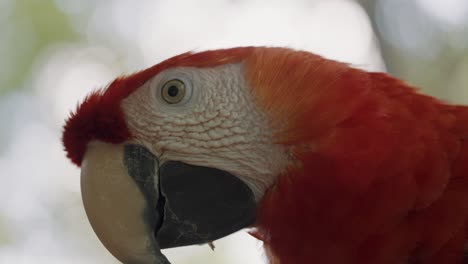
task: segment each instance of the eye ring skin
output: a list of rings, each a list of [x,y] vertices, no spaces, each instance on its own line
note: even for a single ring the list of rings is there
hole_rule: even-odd
[[[151,86],[153,86],[152,92],[156,97],[156,98],[161,104],[165,106],[172,107],[181,106],[186,104],[192,99],[194,92],[194,88],[192,78],[183,72],[174,72],[172,73],[168,73],[160,79],[152,81]],[[184,95],[180,100],[172,102],[168,102],[163,96],[164,89],[167,85],[172,83],[182,83],[184,88]]]
[[[171,104],[175,104],[179,103],[185,98],[186,92],[186,86],[184,82],[178,79],[173,79],[164,83],[161,89],[161,97],[166,103]]]

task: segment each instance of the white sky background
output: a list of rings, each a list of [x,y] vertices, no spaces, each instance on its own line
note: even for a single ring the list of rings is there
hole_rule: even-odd
[[[76,30],[85,36],[87,40],[77,43],[64,43],[48,48],[36,61],[33,72],[24,85],[33,90],[17,92],[0,99],[0,118],[10,125],[0,132],[8,140],[0,142],[4,146],[0,150],[0,173],[2,180],[0,187],[0,219],[5,219],[4,230],[0,229],[0,234],[6,234],[7,241],[0,241],[0,263],[117,263],[102,246],[90,228],[82,208],[79,184],[79,171],[65,158],[60,141],[62,121],[84,95],[93,89],[103,86],[121,73],[129,73],[152,65],[169,57],[185,51],[248,45],[286,46],[311,51],[330,58],[350,63],[366,70],[381,71],[385,69],[367,16],[360,6],[349,0],[243,1],[193,0],[139,0],[94,1],[56,0],[57,5],[72,18]],[[243,231],[217,242],[214,254],[207,246],[197,246],[164,251],[173,264],[194,263],[219,263],[234,264],[243,263],[250,264],[265,263],[260,243]],[[452,18],[444,20],[445,13],[434,7],[435,0],[417,0],[430,12],[447,23],[457,24]],[[83,22],[83,14],[90,14],[91,18]]]

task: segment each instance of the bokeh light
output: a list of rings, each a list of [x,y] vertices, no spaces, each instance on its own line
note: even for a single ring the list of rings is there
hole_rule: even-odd
[[[106,86],[115,77],[142,69],[181,52],[246,45],[284,46],[306,50],[371,71],[388,71],[411,84],[421,87],[423,92],[457,103],[468,103],[468,2],[464,0],[294,0],[289,1],[245,0],[144,0],[86,1],[64,0],[0,0],[0,112],[0,117],[3,124],[0,133],[0,263],[118,263],[99,242],[87,221],[81,201],[79,182],[79,170],[66,159],[60,140],[63,121],[89,91]],[[244,230],[215,242],[216,248],[214,252],[207,246],[195,246],[166,250],[165,254],[176,264],[195,263],[259,264],[266,262],[261,243],[249,235]]]
[[[324,1],[272,1],[267,4],[263,1],[217,1],[206,0],[197,2],[189,1],[168,1],[148,2],[148,6],[144,8],[140,21],[139,42],[148,65],[166,57],[175,55],[188,50],[198,50],[252,45],[261,46],[284,46],[298,49],[309,50],[326,57],[354,64],[358,67],[374,70],[384,70],[383,62],[379,60],[379,52],[375,45],[371,26],[366,14],[358,4],[353,1],[334,0]],[[177,16],[177,23],[172,22]]]
[[[420,8],[430,16],[431,16],[440,22],[445,24],[441,26],[452,27],[462,27],[467,25],[468,19],[468,1],[462,0],[443,0],[445,1],[437,0],[416,0],[416,2]]]

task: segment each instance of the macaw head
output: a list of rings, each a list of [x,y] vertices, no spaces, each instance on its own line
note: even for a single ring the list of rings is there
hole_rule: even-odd
[[[335,81],[333,90],[325,91],[340,74],[346,74],[347,67],[312,54],[279,48],[263,48],[246,47],[182,54],[133,75],[117,78],[107,88],[90,93],[64,124],[63,141],[68,158],[81,168],[81,184],[84,206],[91,225],[101,241],[114,256],[124,263],[169,263],[159,250],[167,248],[207,243],[254,224],[266,192],[274,192],[279,177],[302,166],[301,153],[315,147],[309,143],[343,118],[343,108],[353,107],[346,100],[347,95],[357,92],[350,88],[344,89]]]

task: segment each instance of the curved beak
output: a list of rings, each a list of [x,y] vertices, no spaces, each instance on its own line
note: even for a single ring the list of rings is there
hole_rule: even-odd
[[[256,204],[253,193],[249,187],[237,177],[218,169],[191,165],[176,161],[170,161],[160,164],[157,157],[144,147],[135,144],[117,145],[98,142],[94,142],[89,145],[82,164],[81,179],[82,196],[86,213],[95,233],[110,252],[123,263],[154,264],[166,264],[170,263],[160,249],[207,243],[228,235],[252,224],[255,220]]]

